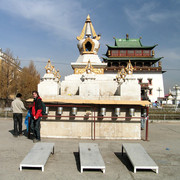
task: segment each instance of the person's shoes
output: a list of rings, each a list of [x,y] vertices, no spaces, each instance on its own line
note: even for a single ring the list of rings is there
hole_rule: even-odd
[[[38,139],[33,139],[33,143],[37,143],[41,141]]]
[[[19,133],[19,136],[23,136],[22,132],[20,135]]]
[[[19,136],[17,135],[12,135],[16,138]]]

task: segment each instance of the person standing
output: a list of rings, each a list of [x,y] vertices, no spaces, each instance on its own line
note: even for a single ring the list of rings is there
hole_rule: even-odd
[[[11,105],[13,112],[14,128],[14,135],[16,138],[19,134],[20,137],[22,134],[22,116],[23,110],[27,110],[26,109],[24,106],[23,102],[21,100],[22,94],[20,93],[19,92],[16,96],[15,100],[12,101]]]
[[[33,131],[34,138],[33,141],[35,143],[40,141],[41,140],[40,135],[40,122],[42,118],[42,99],[40,97],[38,92],[37,91],[33,91],[32,93],[34,100],[32,108],[32,115],[31,128]]]

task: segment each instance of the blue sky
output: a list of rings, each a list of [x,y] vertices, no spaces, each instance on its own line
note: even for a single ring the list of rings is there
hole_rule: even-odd
[[[164,75],[164,84],[166,91],[171,88],[176,84],[180,85],[180,80],[179,76],[180,72],[180,2],[179,0],[113,0],[93,0],[89,1],[83,0],[0,0],[0,46],[4,51],[7,47],[11,49],[15,57],[18,56],[21,61],[21,66],[27,66],[32,59],[42,76],[45,72],[44,68],[49,58],[53,61],[52,62],[56,69],[59,69],[62,76],[72,73],[70,63],[75,62],[79,55],[77,44],[76,36],[80,35],[82,29],[87,16],[89,13],[96,33],[101,33],[101,47],[98,54],[101,58],[107,49],[106,44],[114,45],[114,41],[113,37],[120,38],[125,38],[126,33],[128,33],[130,38],[138,38],[142,35],[142,45],[150,45],[159,44],[155,49],[155,57],[163,57],[162,62],[163,69],[168,71]]]

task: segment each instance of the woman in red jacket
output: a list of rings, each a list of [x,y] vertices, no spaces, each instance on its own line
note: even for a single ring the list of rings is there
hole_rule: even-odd
[[[37,91],[33,91],[32,93],[34,100],[32,108],[32,118],[33,116],[31,123],[31,128],[33,131],[34,138],[33,140],[34,144],[35,142],[39,142],[41,140],[40,137],[40,122],[42,118],[42,99],[40,97],[38,92]]]

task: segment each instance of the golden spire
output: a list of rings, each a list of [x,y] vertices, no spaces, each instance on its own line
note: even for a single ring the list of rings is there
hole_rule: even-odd
[[[100,36],[96,34],[96,33],[92,24],[89,13],[88,15],[85,22],[84,26],[80,35],[81,36],[77,36],[77,40],[79,40],[79,41],[84,38],[86,29],[87,29],[87,24],[89,24],[91,29],[93,38],[97,40],[101,39],[100,38]]]

